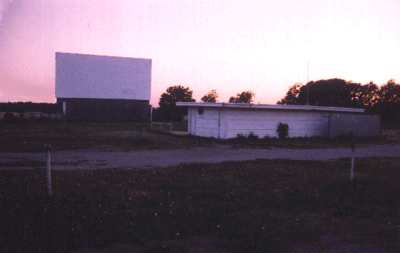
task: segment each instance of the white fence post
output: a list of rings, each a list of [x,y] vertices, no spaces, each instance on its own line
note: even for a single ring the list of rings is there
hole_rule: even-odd
[[[353,137],[352,140],[351,147],[352,151],[351,156],[351,160],[350,177],[350,181],[353,182],[355,177],[355,145]]]
[[[355,176],[354,172],[355,160],[354,153],[351,159],[351,164],[350,177],[350,181],[354,182],[353,181]]]
[[[47,192],[49,196],[51,196],[53,195],[52,182],[52,176],[51,172],[52,166],[51,151],[51,147],[49,144],[47,147],[47,157],[46,172],[46,176]]]

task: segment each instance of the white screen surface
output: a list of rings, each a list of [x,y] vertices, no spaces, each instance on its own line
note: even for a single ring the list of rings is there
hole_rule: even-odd
[[[151,86],[151,59],[142,59],[118,57],[62,53],[56,53],[56,98],[87,98],[110,99],[123,99],[150,100]]]

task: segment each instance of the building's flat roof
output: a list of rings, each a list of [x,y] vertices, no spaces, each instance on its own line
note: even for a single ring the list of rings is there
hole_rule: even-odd
[[[302,111],[314,111],[335,112],[358,113],[363,113],[366,111],[363,109],[354,108],[338,107],[319,106],[303,105],[282,105],[260,104],[238,103],[208,103],[186,102],[177,102],[176,105],[183,107],[191,107],[214,108],[218,108],[241,109],[245,109],[268,110],[279,110]]]

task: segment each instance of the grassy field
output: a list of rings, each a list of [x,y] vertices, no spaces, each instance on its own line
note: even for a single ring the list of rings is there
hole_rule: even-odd
[[[50,121],[24,121],[16,123],[8,123],[0,122],[0,152],[44,152],[44,144],[51,144],[55,150],[82,149],[97,149],[113,151],[125,151],[145,149],[162,149],[185,148],[199,146],[222,145],[228,145],[233,147],[248,148],[262,148],[277,147],[300,148],[320,148],[349,146],[351,141],[347,138],[328,139],[320,138],[300,138],[281,140],[272,138],[264,139],[251,139],[241,138],[230,140],[219,140],[186,136],[176,136],[169,134],[150,131],[149,126],[145,124],[131,123],[101,123]],[[398,131],[391,130],[387,132],[381,137],[369,139],[356,139],[357,145],[374,144],[400,143],[400,135]]]
[[[44,196],[43,175],[37,171],[0,171],[0,252],[141,252],[145,253],[168,252],[207,252],[211,253],[230,252],[326,252],[333,247],[340,252],[352,252],[344,249],[350,244],[359,245],[363,250],[357,252],[400,252],[400,159],[365,159],[357,161],[357,180],[353,185],[349,181],[349,160],[322,162],[262,161],[228,163],[209,165],[183,165],[178,167],[140,171],[119,170],[97,171],[54,171],[54,197],[49,199]],[[327,244],[327,240],[334,240],[334,245]],[[375,247],[384,251],[372,251]]]
[[[153,132],[149,131],[148,124],[132,123],[102,123],[80,122],[46,121],[26,121],[15,123],[0,123],[0,152],[39,152],[44,150],[44,144],[51,144],[55,150],[80,149],[95,149],[121,151],[125,151],[141,149],[178,148],[184,148],[206,144],[210,143],[210,140],[177,136]]]

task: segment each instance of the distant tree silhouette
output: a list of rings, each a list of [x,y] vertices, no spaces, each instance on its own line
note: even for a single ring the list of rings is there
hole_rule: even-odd
[[[358,105],[353,99],[353,91],[358,85],[351,82],[346,82],[345,80],[334,78],[336,79],[321,80],[314,82],[313,80],[305,85],[296,84],[289,89],[285,97],[278,102],[280,104],[295,104],[304,105],[308,103],[311,105],[324,106],[354,107],[357,107]]]
[[[385,126],[390,127],[400,127],[400,84],[396,84],[392,78],[384,85],[379,89],[379,101],[374,108],[373,111],[379,113]]]
[[[201,99],[203,102],[212,103],[216,103],[217,101],[218,95],[215,89],[214,89],[210,91],[201,98]]]
[[[285,97],[279,101],[278,100],[278,104],[299,104],[300,101],[299,100],[300,89],[301,89],[303,85],[301,83],[297,83],[292,86],[291,86],[287,92]]]
[[[44,103],[22,102],[7,102],[5,103],[0,103],[0,112],[16,112],[20,113],[29,112],[34,112],[53,113],[57,113],[61,112],[61,110],[60,106],[54,103]]]
[[[372,82],[369,83],[364,85],[358,84],[354,84],[352,88],[352,92],[351,97],[352,101],[358,106],[356,107],[362,107],[366,109],[371,110],[379,102],[380,98],[379,91],[379,87],[375,84]]]
[[[292,104],[305,105],[309,101],[309,105],[346,107],[357,107],[366,109],[367,111],[380,114],[384,126],[389,127],[400,127],[400,84],[396,84],[395,80],[390,80],[384,85],[379,88],[376,84],[372,82],[363,85],[340,79],[331,79],[327,80],[320,80],[303,85],[298,83],[290,87],[284,98],[281,99],[277,104]]]
[[[400,104],[400,84],[396,84],[395,82],[396,81],[392,79],[388,81],[386,85],[383,85],[379,91],[380,102],[386,103],[389,104]]]
[[[175,102],[192,102],[196,101],[192,97],[193,93],[189,87],[185,87],[181,85],[175,85],[177,86],[172,86],[168,88],[161,96],[159,102],[159,107],[157,113],[162,120],[171,121],[181,121],[187,112],[187,108],[177,107]]]
[[[240,93],[239,93],[235,96],[230,97],[229,99],[229,103],[252,103],[255,96],[255,94],[251,91],[244,91]]]

